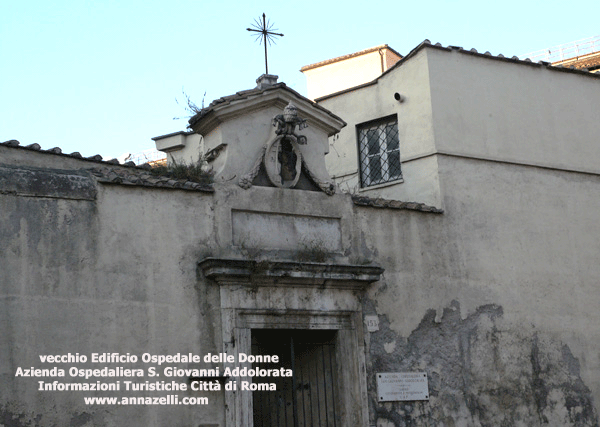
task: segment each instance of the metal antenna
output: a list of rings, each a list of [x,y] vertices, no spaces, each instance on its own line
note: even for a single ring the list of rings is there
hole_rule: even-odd
[[[267,43],[270,45],[276,42],[276,37],[283,37],[284,34],[273,32],[279,29],[274,28],[271,22],[266,20],[266,16],[264,12],[262,15],[262,24],[259,19],[255,19],[252,25],[253,28],[247,28],[248,31],[257,32],[255,41],[264,44],[265,56],[265,62],[266,74],[268,74],[267,47]]]

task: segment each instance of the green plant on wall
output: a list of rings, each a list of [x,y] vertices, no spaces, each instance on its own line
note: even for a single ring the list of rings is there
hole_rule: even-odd
[[[204,169],[202,164],[180,164],[173,162],[172,164],[166,165],[157,165],[151,168],[150,170],[153,175],[160,176],[164,176],[176,179],[186,180],[204,184],[213,184],[213,173]]]

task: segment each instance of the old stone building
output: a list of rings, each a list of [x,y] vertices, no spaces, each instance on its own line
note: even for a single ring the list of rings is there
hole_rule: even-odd
[[[150,169],[18,144],[13,140],[0,144],[0,304],[0,424],[8,426],[395,426],[597,426],[600,394],[600,296],[599,145],[599,75],[433,44],[426,41],[402,58],[389,48],[390,62],[382,74],[309,100],[268,75],[260,77],[255,88],[216,100],[190,120],[190,130],[153,138],[172,164],[190,162],[201,166],[200,181],[154,174]],[[313,64],[323,79],[335,79],[340,63],[363,54]],[[382,47],[364,54],[383,63]],[[246,355],[278,356],[276,360],[251,361]]]

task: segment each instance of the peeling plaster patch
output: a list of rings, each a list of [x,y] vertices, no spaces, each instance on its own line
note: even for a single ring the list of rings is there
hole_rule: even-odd
[[[396,346],[396,341],[394,341],[392,342],[386,343],[384,344],[384,348],[387,353],[392,353],[394,350]]]
[[[394,423],[391,421],[384,419],[378,419],[377,422],[377,427],[395,427]]]
[[[568,346],[553,337],[522,324],[506,324],[501,306],[485,304],[463,319],[459,304],[454,302],[442,312],[438,324],[436,310],[428,310],[417,328],[405,339],[392,330],[387,316],[381,316],[380,332],[371,336],[368,364],[369,398],[371,422],[378,425],[409,426],[536,426],[554,425],[577,427],[598,427],[598,415],[593,403],[591,392],[581,379],[579,362],[573,355]],[[421,371],[428,373],[430,402],[389,402],[382,404],[377,403],[375,372],[406,372]]]

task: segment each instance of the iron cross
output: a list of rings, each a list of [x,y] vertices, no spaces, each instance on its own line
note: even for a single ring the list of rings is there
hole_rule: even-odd
[[[262,23],[260,22],[260,18],[255,20],[252,28],[247,28],[247,30],[252,32],[256,32],[256,40],[263,39],[259,42],[264,44],[265,56],[265,62],[266,74],[268,74],[267,49],[267,44],[275,43],[275,36],[283,37],[284,35],[280,33],[272,32],[278,30],[273,28],[273,24],[266,20],[266,16],[264,12],[262,15]]]

